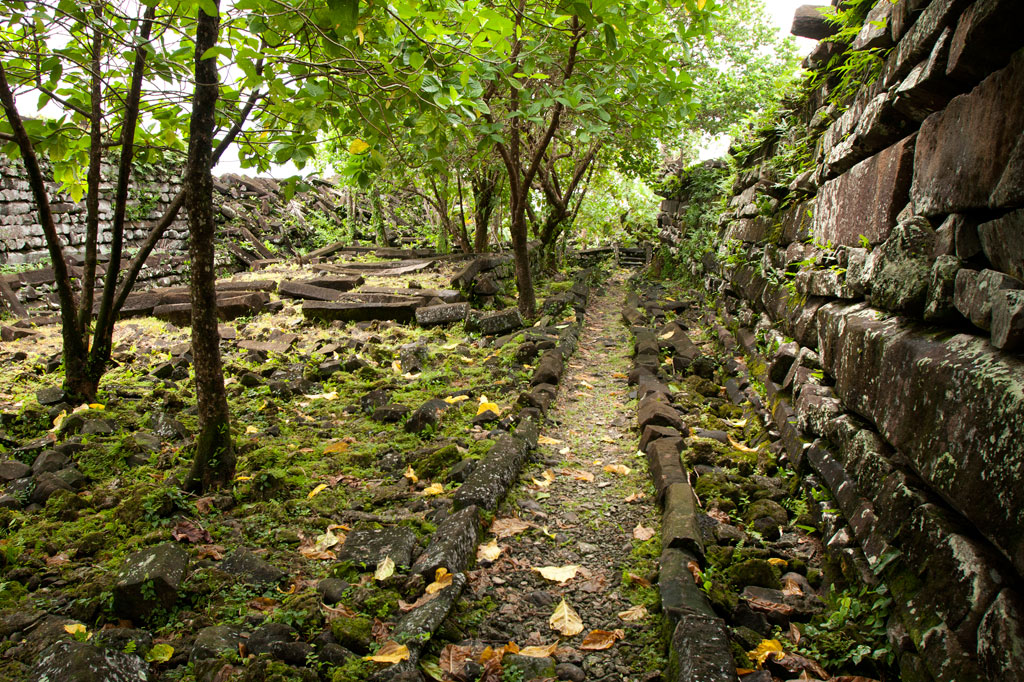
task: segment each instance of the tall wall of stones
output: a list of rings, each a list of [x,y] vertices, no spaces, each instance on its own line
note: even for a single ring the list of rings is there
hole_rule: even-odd
[[[50,261],[32,194],[21,161],[0,156],[0,263],[16,264]],[[143,170],[138,173],[132,192],[125,238],[129,246],[144,239],[152,225],[162,216],[170,202],[180,189],[179,173],[165,170]],[[56,182],[47,184],[58,232],[62,235],[70,255],[84,256],[86,209],[84,200],[75,203],[68,193],[60,191]],[[111,201],[117,166],[104,163],[101,188],[103,195],[100,205],[101,227],[106,228],[113,216]],[[187,251],[187,223],[183,214],[166,232],[158,250],[165,252]],[[101,229],[99,235],[99,251],[109,253],[110,229]]]
[[[851,49],[889,48],[880,75],[837,108],[828,98],[838,79],[824,72],[820,84],[787,114],[798,122],[790,139],[769,133],[742,159],[729,210],[721,225],[718,254],[703,261],[707,282],[738,339],[767,360],[761,374],[780,441],[794,465],[827,484],[847,525],[827,527],[825,543],[831,550],[848,554],[867,580],[882,579],[892,591],[898,614],[889,628],[905,680],[1006,680],[1024,668],[1024,206],[1024,4],[1017,0],[880,0]],[[802,144],[813,145],[812,162],[785,175],[778,160]],[[821,69],[838,48],[824,41],[808,59],[808,67]],[[681,206],[668,200],[662,222],[672,223]]]

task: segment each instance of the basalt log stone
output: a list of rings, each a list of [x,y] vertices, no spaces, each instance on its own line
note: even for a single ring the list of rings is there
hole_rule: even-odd
[[[527,455],[527,449],[522,440],[509,435],[499,437],[483,460],[477,465],[467,481],[457,490],[453,498],[455,508],[460,509],[474,505],[488,511],[494,510],[507,493],[512,484],[516,481]]]
[[[952,39],[946,67],[947,74],[952,78],[972,85],[982,80],[986,75],[1004,67],[1015,52],[1024,46],[1024,35],[1019,29],[1024,23],[1024,4],[1016,0],[978,0],[959,17]]]
[[[398,302],[368,303],[337,301],[307,301],[303,303],[302,310],[304,316],[308,319],[333,321],[337,320],[349,322],[380,320],[392,320],[400,322],[408,322],[414,319],[416,309],[419,307],[419,299],[409,302]]]
[[[232,291],[217,295],[217,310],[218,318],[223,321],[230,321],[238,317],[253,315],[261,311],[269,303],[269,296],[264,292],[256,292],[237,294]],[[191,325],[192,306],[189,302],[155,306],[152,312],[153,316],[179,326]]]
[[[419,307],[415,314],[417,323],[424,327],[453,324],[464,321],[470,310],[469,303],[445,303],[437,305]]]
[[[985,339],[963,333],[946,338],[900,317],[879,318],[878,311],[861,304],[849,305],[831,303],[819,309],[819,333],[823,367],[836,379],[835,389],[846,407],[872,421],[886,440],[901,452],[918,475],[969,520],[1007,556],[1018,571],[1024,571],[1024,490],[1017,483],[1024,474],[1024,393],[1021,389],[1024,360],[994,350]]]
[[[409,572],[414,575],[420,575],[433,580],[437,568],[446,568],[451,572],[458,573],[466,569],[475,553],[480,533],[480,512],[477,506],[469,506],[451,514],[439,523],[426,550],[417,558]]]
[[[919,131],[914,156],[911,196],[915,212],[927,216],[989,208],[1014,207],[1024,204],[1024,107],[1019,106],[1024,99],[1024,50],[1016,53],[1006,68],[992,74],[973,90],[952,100],[945,109],[928,117]]]
[[[667,675],[663,678],[668,682],[736,682],[738,679],[724,622],[714,615],[686,614],[679,621],[673,633],[670,649],[670,659]]]
[[[790,31],[792,35],[817,40],[821,40],[834,34],[837,29],[835,25],[827,21],[827,13],[830,8],[826,5],[802,5],[796,9]]]
[[[915,136],[911,135],[890,147],[855,165],[846,173],[826,182],[820,189],[815,205],[814,237],[819,242],[847,246],[858,246],[863,235],[873,244],[884,242],[897,222],[897,216],[907,203],[913,168],[914,146]]]

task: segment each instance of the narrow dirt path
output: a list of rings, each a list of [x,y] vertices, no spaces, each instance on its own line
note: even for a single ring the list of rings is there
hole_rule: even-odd
[[[471,573],[470,588],[478,599],[489,595],[496,607],[481,624],[480,637],[501,646],[506,640],[524,646],[558,646],[554,654],[558,679],[640,681],[663,666],[657,587],[651,587],[660,551],[660,521],[643,457],[638,455],[634,427],[635,401],[630,398],[626,378],[632,352],[629,334],[620,321],[625,273],[617,272],[602,290],[593,291],[577,353],[568,362],[556,401],[552,404],[536,461],[527,470],[498,513],[485,543],[497,534],[502,553],[498,560]],[[583,624],[581,633],[565,637],[555,630],[548,621],[563,599],[578,613]],[[524,681],[551,674],[519,656],[506,656],[505,668],[522,666]],[[594,629],[614,633],[614,644],[603,650],[590,650],[583,641]],[[545,579],[534,568],[578,566],[576,574],[563,583]],[[500,529],[513,516],[531,524],[526,530],[506,536]]]

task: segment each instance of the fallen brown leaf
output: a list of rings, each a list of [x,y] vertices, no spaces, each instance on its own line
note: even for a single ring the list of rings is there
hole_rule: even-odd
[[[513,517],[495,518],[490,527],[490,532],[500,539],[512,536],[522,532],[531,527],[531,524],[518,518]]]
[[[171,531],[172,538],[177,541],[195,543],[201,542],[210,543],[213,539],[209,532],[188,520],[182,520]]]
[[[621,630],[610,631],[602,630],[593,630],[585,636],[585,637],[579,648],[583,650],[597,651],[611,648],[617,640],[624,637],[624,632]]]
[[[644,587],[648,588],[652,586],[651,582],[648,580],[632,573],[627,573],[627,579],[632,583]]]
[[[558,648],[558,641],[546,646],[532,646],[524,647],[518,652],[520,655],[535,658],[544,658],[553,655]]]
[[[463,669],[468,661],[473,659],[471,646],[461,646],[452,644],[448,644],[441,651],[439,660],[439,664],[443,672],[448,675],[457,676],[461,674]]]
[[[633,530],[632,534],[635,539],[642,541],[646,541],[652,539],[655,535],[655,531],[653,528],[643,527],[639,521],[637,525]]]

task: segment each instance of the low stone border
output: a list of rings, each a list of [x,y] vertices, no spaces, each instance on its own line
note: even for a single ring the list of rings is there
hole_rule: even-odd
[[[696,498],[680,458],[684,435],[679,414],[672,405],[669,390],[657,377],[662,342],[674,351],[673,366],[684,363],[688,367],[697,357],[696,349],[679,326],[670,336],[658,336],[653,328],[642,326],[651,312],[659,309],[649,301],[642,302],[636,294],[629,294],[622,313],[623,321],[634,335],[634,367],[628,380],[637,386],[637,423],[642,433],[640,446],[645,455],[662,512],[662,552],[659,563],[659,589],[662,607],[668,626],[668,669],[662,678],[668,682],[735,682],[737,677],[725,621],[718,617],[707,597],[696,581],[691,566],[705,566],[703,540],[699,529]]]

